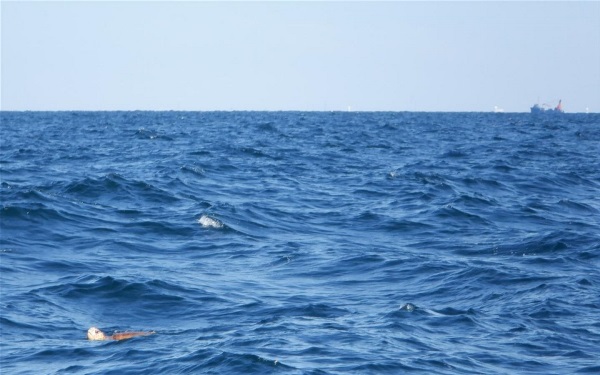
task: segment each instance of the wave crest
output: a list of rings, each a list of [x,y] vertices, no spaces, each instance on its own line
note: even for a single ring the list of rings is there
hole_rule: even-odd
[[[206,228],[216,228],[218,229],[223,228],[224,224],[220,221],[218,219],[212,218],[206,215],[202,215],[197,221],[199,224]]]

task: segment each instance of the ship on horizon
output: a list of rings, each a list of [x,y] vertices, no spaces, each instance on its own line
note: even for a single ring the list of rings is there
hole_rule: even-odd
[[[562,100],[559,100],[559,101],[556,107],[552,108],[550,105],[546,104],[536,104],[532,107],[530,109],[532,114],[545,113],[553,114],[558,113],[564,113],[564,111],[562,107]]]

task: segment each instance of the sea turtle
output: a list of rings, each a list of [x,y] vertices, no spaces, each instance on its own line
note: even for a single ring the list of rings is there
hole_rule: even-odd
[[[87,336],[88,340],[122,340],[127,339],[138,336],[145,336],[150,335],[155,333],[154,331],[146,332],[131,332],[115,333],[109,336],[105,335],[101,330],[95,327],[91,327],[87,332]]]

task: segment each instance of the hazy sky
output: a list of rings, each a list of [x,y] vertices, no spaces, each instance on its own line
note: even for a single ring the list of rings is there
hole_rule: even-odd
[[[1,1],[1,110],[346,110],[350,105],[353,110],[443,111],[491,111],[495,105],[508,111],[525,112],[537,101],[555,104],[561,98],[566,112],[600,111],[600,2],[194,2],[23,2]]]

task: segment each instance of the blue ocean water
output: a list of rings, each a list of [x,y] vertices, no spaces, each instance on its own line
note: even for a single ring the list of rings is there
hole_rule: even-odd
[[[567,114],[557,117],[502,113],[218,112],[1,112],[0,277],[0,368],[2,374],[185,374],[189,373],[300,374],[553,374],[600,373],[600,114]],[[85,334],[90,325],[106,331],[155,330],[155,335],[122,341],[87,341]]]

